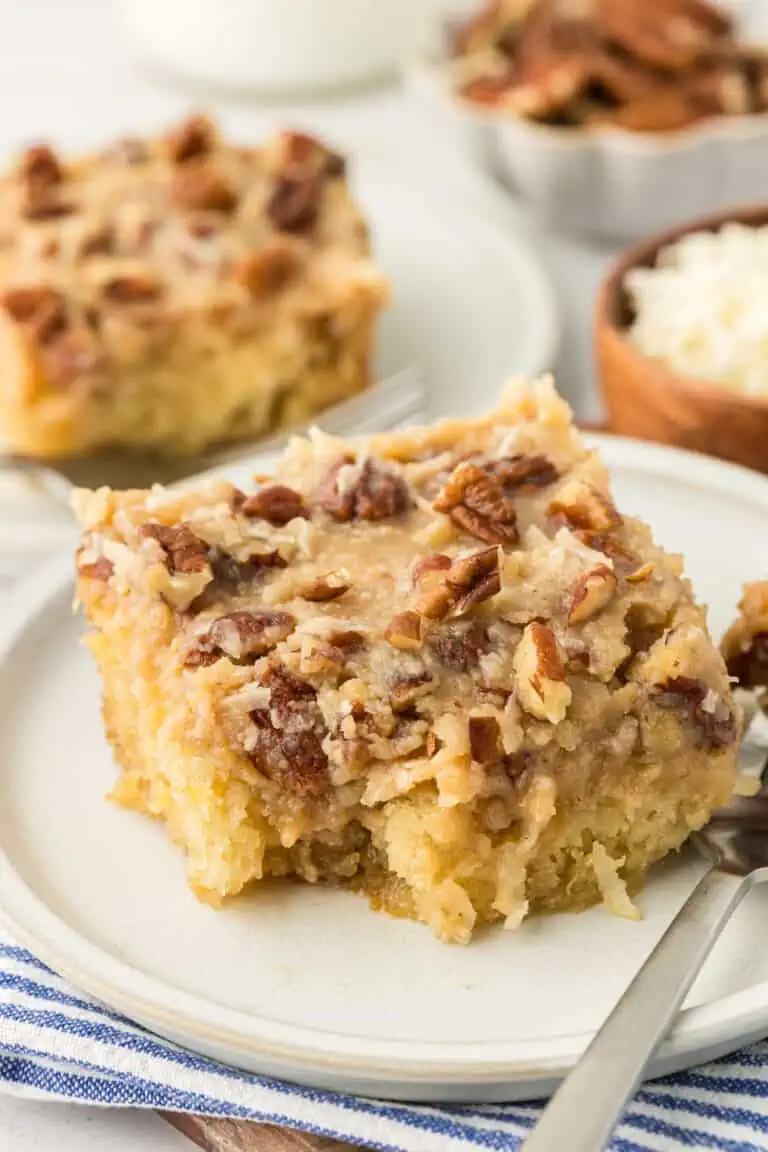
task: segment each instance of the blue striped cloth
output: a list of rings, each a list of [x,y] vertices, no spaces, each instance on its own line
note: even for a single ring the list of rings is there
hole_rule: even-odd
[[[22,948],[0,934],[0,1090],[39,1099],[161,1109],[267,1122],[388,1152],[453,1152],[480,1149],[502,1152],[517,1149],[539,1113],[540,1103],[461,1108],[402,1105],[315,1090],[234,1070],[176,1047],[84,996]],[[724,1152],[762,1152],[768,1148],[768,1043],[762,1043],[710,1065],[653,1082],[638,1093],[611,1146],[612,1152],[656,1152],[687,1149],[715,1149]]]

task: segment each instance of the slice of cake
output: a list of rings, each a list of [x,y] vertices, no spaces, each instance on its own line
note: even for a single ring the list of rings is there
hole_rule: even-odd
[[[739,615],[723,637],[721,649],[731,675],[743,689],[759,691],[763,696],[768,697],[768,581],[757,581],[745,585],[739,607]]]
[[[199,451],[214,442],[256,436],[309,415],[362,389],[368,383],[374,322],[386,296],[386,285],[370,258],[367,228],[346,184],[344,159],[310,136],[285,132],[261,149],[225,144],[208,118],[196,116],[159,140],[127,140],[87,159],[66,163],[47,147],[32,147],[0,185],[0,434],[12,451],[43,457],[62,457],[112,447],[172,454]]]
[[[612,501],[605,467],[572,428],[568,407],[545,382],[509,386],[498,413],[473,422],[445,423],[357,445],[318,435],[293,442],[275,476],[244,493],[225,482],[197,493],[81,491],[76,502],[85,535],[78,558],[78,593],[93,627],[87,640],[102,670],[106,728],[123,772],[113,798],[162,819],[187,856],[189,883],[202,899],[216,903],[264,876],[295,875],[364,891],[377,908],[423,920],[444,940],[467,941],[476,923],[501,919],[516,926],[529,911],[581,908],[602,899],[631,914],[630,897],[649,865],[682,844],[732,792],[738,721],[725,668],[676,556],[665,555],[642,522],[620,516]]]

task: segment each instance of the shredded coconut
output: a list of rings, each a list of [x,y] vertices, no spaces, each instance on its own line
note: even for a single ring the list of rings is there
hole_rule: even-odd
[[[631,341],[645,354],[662,360],[674,370],[753,395],[768,395],[768,227],[752,228],[732,222],[716,233],[694,233],[661,251],[655,268],[635,268],[626,275],[625,285],[636,316],[630,330]]]
[[[606,907],[613,913],[626,919],[637,920],[642,918],[639,910],[629,896],[625,882],[618,873],[625,859],[613,859],[601,843],[595,842],[591,856],[591,861],[596,881]]]

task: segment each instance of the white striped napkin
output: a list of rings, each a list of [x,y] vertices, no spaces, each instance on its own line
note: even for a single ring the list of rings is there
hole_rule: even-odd
[[[0,933],[0,1090],[39,1099],[150,1108],[272,1123],[388,1152],[457,1152],[461,1149],[514,1150],[535,1122],[540,1107],[537,1103],[474,1107],[432,1107],[396,1104],[315,1090],[238,1071],[193,1054],[160,1039],[79,993],[25,950]],[[610,1147],[612,1152],[674,1152],[685,1149],[713,1149],[719,1152],[764,1152],[768,1147],[768,1041],[704,1067],[650,1083],[638,1093]]]

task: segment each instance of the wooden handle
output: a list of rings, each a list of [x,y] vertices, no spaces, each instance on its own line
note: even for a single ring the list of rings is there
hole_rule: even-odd
[[[222,1119],[215,1119],[179,1113],[159,1112],[160,1116],[180,1133],[206,1152],[363,1152],[358,1146],[340,1143],[335,1140],[268,1125]]]

